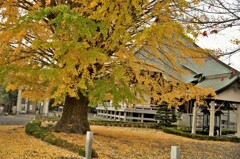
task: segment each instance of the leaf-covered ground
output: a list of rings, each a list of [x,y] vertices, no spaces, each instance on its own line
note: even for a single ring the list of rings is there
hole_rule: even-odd
[[[98,153],[100,159],[165,159],[169,159],[171,146],[180,146],[181,150],[181,158],[184,159],[240,159],[240,143],[221,142],[215,141],[205,141],[195,140],[177,136],[164,133],[158,130],[149,129],[131,128],[113,127],[95,126],[91,126],[92,131],[94,132],[94,136],[93,147]],[[79,135],[59,133],[54,134],[72,142],[81,145],[85,144],[85,135]]]
[[[181,147],[181,159],[240,159],[240,143],[206,141],[202,141],[166,134],[158,130],[149,129],[131,128],[92,126],[91,128],[94,133],[94,137],[93,146],[99,154],[99,159],[165,159],[170,159],[170,148],[175,145]],[[31,136],[26,135],[24,132],[24,127],[20,126],[0,126],[0,158],[4,159],[71,159],[76,158],[70,153],[56,148],[38,140]],[[81,145],[85,145],[85,135],[81,135],[60,133],[54,133],[54,134],[70,141],[71,142]]]
[[[26,134],[25,134],[23,126],[0,126],[0,159],[70,159],[77,158],[72,154],[67,152],[50,145],[47,144],[33,137]]]

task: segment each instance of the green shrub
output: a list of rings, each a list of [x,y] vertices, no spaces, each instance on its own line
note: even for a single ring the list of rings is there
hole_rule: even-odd
[[[235,134],[237,131],[233,129],[230,129],[224,128],[221,130],[222,134],[221,132],[222,135]],[[209,134],[209,131],[196,131],[196,134],[207,135]],[[188,129],[184,129],[180,128],[179,130],[190,133],[191,131]],[[215,134],[216,136],[216,131]]]
[[[208,135],[210,133],[207,131],[196,131],[196,134],[204,135]],[[182,131],[187,133],[191,133],[191,131],[189,130],[183,130],[179,129],[177,130]]]
[[[233,129],[231,129],[223,128],[222,131],[222,135],[233,134],[235,134],[237,131]]]
[[[42,139],[50,134],[50,133],[47,129],[43,128],[40,127],[41,123],[40,121],[33,121],[32,123],[28,123],[26,126],[25,131],[26,133],[35,137],[38,138]]]
[[[195,139],[202,140],[206,140],[221,141],[237,142],[240,142],[240,138],[234,137],[236,138],[224,137],[212,136],[204,135],[196,134],[192,134],[189,132],[185,132],[175,128],[169,127],[167,127],[163,129],[163,132],[172,134],[181,136]]]
[[[27,124],[25,130],[26,133],[42,140],[50,144],[55,145],[59,147],[64,148],[70,151],[77,153],[81,156],[85,156],[85,151],[84,147],[82,147],[72,143],[70,143],[66,140],[64,140],[52,134],[51,133],[48,129],[41,127],[41,121],[37,120]],[[98,155],[94,149],[92,152],[92,157],[98,157]]]
[[[137,122],[121,121],[112,121],[98,120],[96,121],[92,120],[88,122],[91,124],[89,125],[94,125],[107,126],[111,126],[126,127],[133,127],[144,128],[148,128],[161,129],[163,128],[156,123],[147,123]]]

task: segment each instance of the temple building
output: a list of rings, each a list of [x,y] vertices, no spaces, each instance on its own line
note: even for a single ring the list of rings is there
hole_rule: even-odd
[[[218,129],[221,134],[221,128],[232,128],[237,130],[236,136],[240,138],[240,72],[219,60],[213,56],[210,55],[206,58],[202,58],[202,63],[200,64],[193,62],[189,59],[188,63],[180,64],[182,68],[190,72],[187,74],[181,74],[176,77],[184,82],[188,83],[192,83],[198,87],[207,88],[211,88],[216,92],[217,96],[207,98],[204,103],[200,103],[193,100],[187,102],[183,105],[179,107],[179,112],[181,112],[181,123],[191,127],[192,133],[196,133],[196,130],[200,128],[205,128],[209,129],[209,136],[214,136],[214,131]],[[105,107],[100,103],[97,108],[97,116],[110,119],[127,121],[152,122],[157,122],[154,118],[157,111],[157,107],[151,107],[151,103],[149,99],[148,103],[141,104],[137,104],[130,108],[125,104],[120,104],[120,108],[116,111],[111,105],[111,101],[105,103]],[[204,114],[204,108],[210,112],[208,114]],[[204,115],[208,115],[207,118],[204,119]],[[209,123],[206,125],[206,121]]]

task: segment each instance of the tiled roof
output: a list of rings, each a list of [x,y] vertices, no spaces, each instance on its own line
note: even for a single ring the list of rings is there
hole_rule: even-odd
[[[198,78],[194,78],[194,75],[198,74],[202,74],[203,79],[197,83],[197,86],[204,88],[211,88],[217,92],[222,90],[234,83],[238,78],[239,80],[239,72],[233,68],[220,61],[214,57],[210,55],[209,56],[208,58],[203,58],[201,64],[196,63],[189,60],[189,62],[182,65],[185,69],[189,70],[190,73],[186,75],[181,75],[181,79],[185,82],[191,82],[195,80]]]
[[[194,82],[198,86],[204,88],[212,88],[217,93],[222,90],[231,85],[237,80],[240,79],[240,72],[224,63],[218,59],[211,55],[208,55],[208,57],[202,58],[200,59],[201,63],[196,62],[190,58],[185,61],[182,63],[179,62],[179,66],[186,70],[188,70],[188,73],[180,73],[175,71],[170,67],[172,66],[168,66],[163,62],[157,59],[151,58],[147,58],[145,57],[147,53],[152,51],[150,51],[144,48],[140,49],[142,50],[137,51],[135,55],[143,59],[147,62],[150,62],[155,64],[157,63],[161,69],[162,70],[172,75],[176,78],[184,82],[189,83]],[[202,76],[202,79],[199,80],[199,78],[195,78],[193,77],[197,75]]]

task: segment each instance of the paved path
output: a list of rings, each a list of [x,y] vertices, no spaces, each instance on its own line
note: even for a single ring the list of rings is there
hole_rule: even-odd
[[[20,114],[16,115],[6,115],[8,116],[1,115],[0,118],[0,125],[25,125],[29,122],[35,118],[35,114]]]
[[[4,116],[6,115],[0,115],[0,126],[3,125],[25,125],[35,118],[35,114],[20,114],[16,115],[10,115]],[[89,113],[89,120],[104,120],[101,118],[95,117],[94,115]]]

